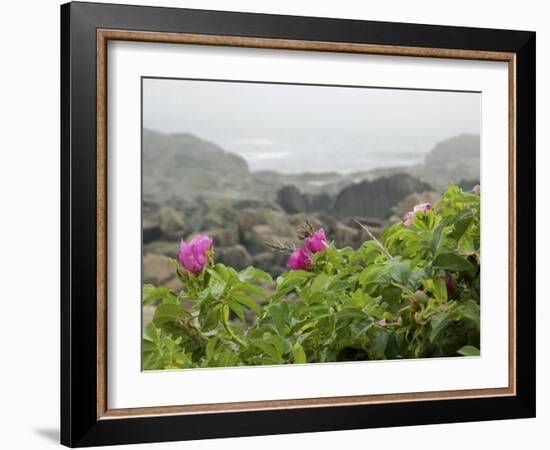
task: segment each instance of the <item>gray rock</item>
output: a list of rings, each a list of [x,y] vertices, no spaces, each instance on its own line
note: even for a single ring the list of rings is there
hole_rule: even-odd
[[[438,165],[442,166],[453,165],[460,161],[469,161],[473,159],[479,160],[480,154],[480,136],[471,134],[462,134],[455,137],[439,142],[436,146],[426,157],[425,162],[429,165]]]
[[[396,174],[388,177],[384,177],[369,181],[366,180],[346,187],[341,190],[336,199],[335,206],[336,213],[341,216],[365,216],[383,219],[388,218],[392,212],[392,207],[405,197],[411,193],[431,190],[430,186],[407,174]]]
[[[155,285],[164,284],[172,280],[175,276],[174,268],[169,262],[167,257],[163,255],[153,254],[146,254],[143,258],[143,283],[150,283]]]
[[[179,247],[179,240],[175,240],[167,241],[159,240],[144,244],[143,249],[144,254],[153,253],[151,254],[163,255],[174,258],[177,256]]]
[[[253,266],[265,271],[270,271],[274,264],[273,252],[268,251],[263,251],[265,252],[258,253],[253,256]]]
[[[214,245],[217,247],[226,247],[235,245],[239,243],[239,230],[235,227],[228,228],[221,228],[212,230],[208,230],[202,233],[211,237],[214,239]]]
[[[333,198],[330,194],[323,192],[316,194],[301,193],[297,187],[293,185],[287,185],[277,191],[277,202],[283,210],[290,214],[301,213],[324,212],[328,212],[332,210],[334,202]]]
[[[160,229],[164,237],[170,239],[180,239],[186,234],[187,230],[185,225],[183,213],[177,211],[173,208],[169,206],[162,206],[159,211],[159,217]]]
[[[287,235],[279,235],[275,233],[271,226],[263,224],[259,224],[257,225],[253,225],[250,230],[243,231],[243,240],[244,244],[250,253],[253,254],[265,252],[269,250],[268,243],[282,243],[286,245],[293,246],[300,245],[298,239],[295,235],[293,227],[292,229],[291,227]]]
[[[289,217],[283,212],[267,208],[257,209],[247,208],[239,211],[238,223],[241,230],[249,230],[256,225],[265,225],[269,226],[274,234],[281,236],[289,236],[293,235],[295,230],[290,223]]]
[[[306,212],[306,208],[307,206],[305,197],[298,189],[298,188],[292,185],[293,186],[285,186],[280,189],[277,193],[277,202],[282,208],[282,209],[291,214],[302,212]]]
[[[243,231],[243,236],[246,247],[252,254],[264,252],[268,249],[267,242],[272,242],[276,239],[272,229],[269,225],[260,224],[258,225],[253,225],[249,230]]]
[[[144,212],[142,223],[142,230],[143,242],[145,243],[160,239],[162,234],[159,221],[157,217],[149,213]]]
[[[251,265],[252,265],[252,259],[244,246],[240,245],[234,245],[234,246],[222,248],[219,253],[219,256],[217,256],[218,261],[226,265],[226,266],[234,268],[236,270],[241,270]]]
[[[217,193],[230,196],[234,193],[244,193],[249,187],[249,176],[248,165],[244,159],[236,155],[225,151],[215,144],[201,139],[190,134],[182,133],[169,135],[149,130],[143,130],[143,191],[147,194],[147,198],[160,205],[178,198],[191,198],[204,193]]]
[[[333,232],[334,234],[334,239],[337,247],[341,247],[340,248],[348,246],[355,247],[357,246],[359,240],[360,234],[359,230],[343,224],[339,222],[335,225]]]

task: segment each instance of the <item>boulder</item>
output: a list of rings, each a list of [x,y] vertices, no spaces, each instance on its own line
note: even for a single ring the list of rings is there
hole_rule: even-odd
[[[289,220],[289,216],[283,212],[267,208],[255,209],[247,208],[240,211],[238,220],[239,226],[243,231],[249,230],[256,225],[265,225],[269,226],[274,234],[281,236],[292,236],[295,232],[295,231]]]
[[[285,186],[278,190],[277,195],[277,202],[281,207],[282,209],[291,214],[303,212],[306,212],[306,208],[307,206],[305,196],[301,193],[297,187],[293,185],[288,185],[290,186]]]
[[[255,220],[256,224],[264,224],[269,226],[274,234],[280,236],[293,236],[295,232],[294,228],[290,224],[288,216],[284,213],[279,211],[275,211],[271,209],[260,209],[256,215]]]
[[[327,220],[323,221],[316,215],[309,214],[303,213],[299,213],[288,216],[290,225],[296,230],[302,227],[307,221],[312,225],[315,230],[322,227],[329,227],[331,220]]]
[[[275,233],[271,226],[263,224],[259,224],[257,225],[253,225],[250,230],[243,230],[243,242],[249,252],[253,254],[265,252],[270,249],[267,243],[282,243],[291,246],[299,245],[299,241],[295,234],[294,229],[290,228],[289,234],[283,235],[279,235]]]
[[[360,238],[360,231],[356,228],[351,227],[338,222],[334,227],[333,234],[334,232],[334,239],[337,247],[341,248],[347,246],[356,247]]]
[[[382,219],[386,219],[392,214],[392,207],[404,198],[411,193],[431,190],[430,186],[416,178],[407,174],[402,173],[376,179],[371,181],[365,180],[359,183],[353,184],[346,187],[341,190],[336,199],[335,206],[335,212],[340,216],[364,216]]]
[[[250,255],[247,251],[245,247],[241,245],[234,245],[234,246],[222,248],[219,253],[216,259],[227,266],[235,269],[236,270],[241,270],[251,265],[252,265],[252,259]]]
[[[180,212],[169,206],[162,206],[158,212],[159,217],[160,229],[163,236],[168,239],[180,239],[187,233],[183,213]]]
[[[332,210],[334,202],[334,198],[329,194],[325,192],[315,194],[303,193],[294,185],[288,185],[281,188],[277,191],[277,198],[276,200],[283,210],[290,214],[301,213],[324,212],[329,212]]]
[[[152,254],[163,255],[168,256],[174,258],[177,256],[179,247],[179,240],[175,240],[167,241],[159,240],[143,244],[143,250],[145,254],[151,253]]]
[[[202,223],[200,228],[205,229],[211,229],[222,228],[227,229],[231,228],[238,229],[238,213],[231,206],[215,204],[209,204],[207,209],[203,217]]]
[[[143,258],[143,283],[150,283],[155,285],[164,284],[175,278],[174,267],[171,265],[166,256],[157,254],[146,254]]]
[[[155,240],[160,239],[162,234],[159,221],[157,217],[147,214],[146,216],[144,213],[142,224],[142,235],[144,243],[151,242]]]
[[[221,228],[204,231],[200,232],[202,234],[212,237],[214,240],[214,246],[218,248],[221,247],[226,247],[235,245],[239,243],[239,234],[238,229],[232,227],[230,228]],[[190,237],[199,233],[194,233]]]
[[[274,264],[274,253],[270,251],[263,251],[265,252],[258,253],[253,256],[253,266],[265,271],[270,272]]]
[[[246,247],[252,254],[266,251],[269,247],[265,243],[275,241],[275,237],[272,229],[269,225],[260,224],[258,225],[253,225],[250,230],[243,231],[243,236]]]

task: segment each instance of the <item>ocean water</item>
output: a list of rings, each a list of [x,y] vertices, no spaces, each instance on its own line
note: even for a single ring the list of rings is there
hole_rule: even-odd
[[[275,147],[271,148],[259,148],[251,149],[244,146],[237,146],[226,144],[228,151],[237,154],[246,160],[251,171],[270,170],[285,174],[334,172],[345,174],[381,168],[398,167],[404,167],[424,163],[426,152],[413,151],[400,149],[376,149],[344,145],[336,146],[323,146],[307,147],[301,146],[296,149]]]

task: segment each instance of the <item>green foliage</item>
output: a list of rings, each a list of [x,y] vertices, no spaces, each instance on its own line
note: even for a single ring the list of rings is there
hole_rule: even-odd
[[[186,287],[182,292],[173,292],[163,286],[144,285],[143,304],[157,303],[152,321],[144,328],[143,349],[143,369],[162,369],[273,364],[301,364],[313,362],[348,361],[479,355],[480,192],[464,192],[454,185],[449,187],[433,210],[417,212],[409,227],[399,222],[388,227],[382,233],[379,243],[369,240],[356,250],[350,248],[336,249],[331,246],[313,255],[310,271],[294,270],[286,272],[273,281],[269,274],[252,267],[238,272],[221,264],[210,265],[201,273],[194,276],[177,267],[177,273]],[[184,299],[191,307],[182,307]]]

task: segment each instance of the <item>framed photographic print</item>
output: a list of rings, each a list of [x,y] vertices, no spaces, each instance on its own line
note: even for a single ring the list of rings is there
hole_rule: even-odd
[[[62,100],[62,194],[61,441],[70,447],[531,417],[535,416],[535,33],[531,32],[71,2],[61,7]]]

